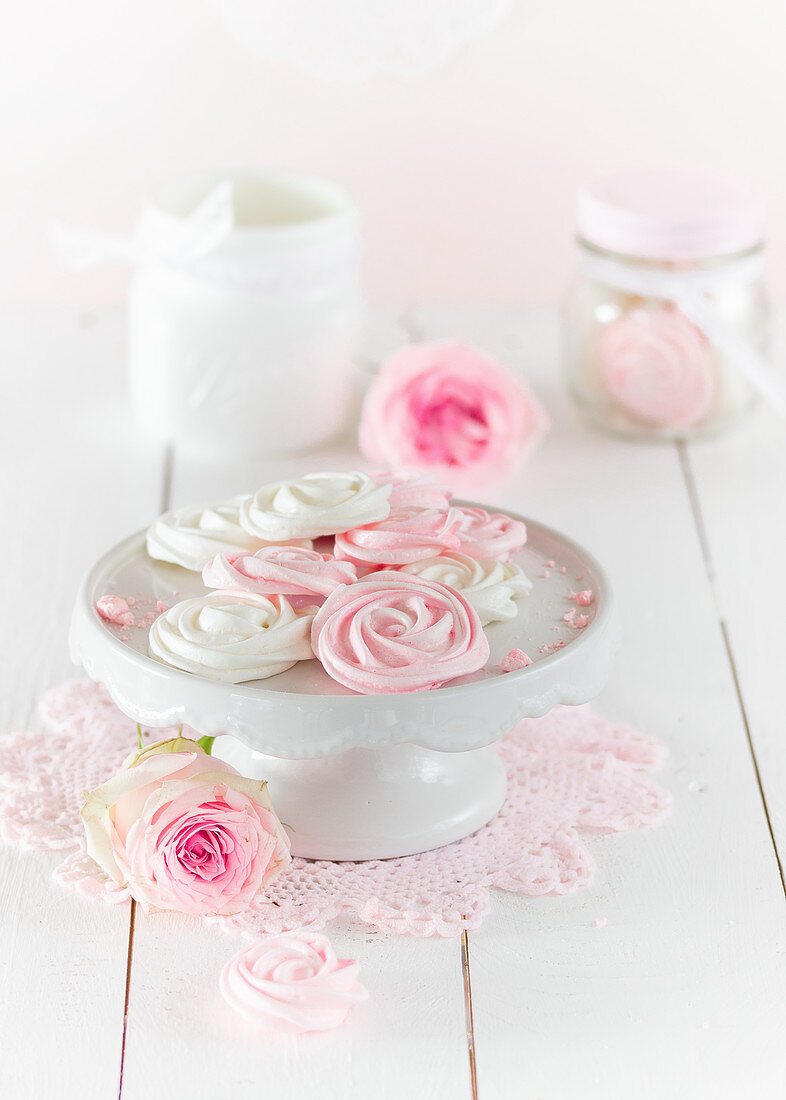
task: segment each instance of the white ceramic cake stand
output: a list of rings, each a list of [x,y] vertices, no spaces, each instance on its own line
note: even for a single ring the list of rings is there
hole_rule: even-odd
[[[518,618],[486,627],[492,655],[485,670],[435,690],[408,694],[366,696],[351,693],[330,679],[316,660],[304,661],[278,676],[239,685],[225,684],[170,668],[147,655],[147,629],[109,627],[95,612],[96,599],[111,593],[137,599],[136,614],[204,592],[199,575],[148,558],[143,532],[135,534],[106,553],[89,572],[78,595],[71,630],[71,656],[95,680],[104,684],[120,709],[133,719],[151,727],[184,723],[204,735],[217,735],[212,752],[248,776],[266,778],[279,817],[291,827],[293,854],[318,859],[354,860],[391,857],[428,850],[472,833],[498,813],[505,796],[505,771],[493,745],[522,718],[542,716],[556,704],[579,704],[595,697],[606,681],[618,636],[609,581],[600,566],[583,548],[552,530],[527,519],[529,542],[514,558],[533,580],[533,592],[521,602]],[[569,626],[562,617],[576,606],[568,593],[591,588],[593,604],[577,609],[590,620],[583,630]],[[534,663],[516,672],[502,673],[499,662],[513,648],[523,649]]]

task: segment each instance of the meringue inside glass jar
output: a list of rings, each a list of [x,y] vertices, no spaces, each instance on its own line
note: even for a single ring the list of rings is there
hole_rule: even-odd
[[[756,393],[750,370],[767,370],[768,312],[762,277],[761,219],[757,203],[743,187],[722,177],[686,172],[637,172],[613,176],[579,193],[579,272],[568,301],[566,321],[567,367],[570,390],[581,409],[597,425],[621,434],[656,439],[691,438],[716,432],[737,422],[755,403]]]

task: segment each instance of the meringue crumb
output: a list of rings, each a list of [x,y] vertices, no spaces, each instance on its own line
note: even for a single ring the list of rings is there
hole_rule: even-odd
[[[134,615],[130,610],[128,602],[122,597],[114,595],[106,595],[96,601],[95,608],[100,618],[105,622],[123,627],[131,627],[135,625]]]
[[[607,923],[607,917],[603,916],[598,918],[594,921],[594,928],[601,928],[606,927]]]
[[[544,570],[539,576],[543,579],[547,579],[551,576],[550,571],[546,570]]]
[[[592,590],[589,589],[578,592],[576,592],[571,589],[568,595],[568,599],[575,602],[579,606],[587,607],[592,603],[594,598]]]
[[[161,614],[165,613],[168,609],[167,605],[162,601],[158,600],[156,605],[157,611]]]
[[[560,574],[564,575],[568,572],[566,566],[561,566],[558,570]]]
[[[503,659],[501,665],[503,672],[510,672],[527,667],[533,663],[531,658],[524,652],[520,649],[512,649]]]
[[[554,568],[556,564],[554,560],[549,560],[545,562],[546,567],[550,568]]]

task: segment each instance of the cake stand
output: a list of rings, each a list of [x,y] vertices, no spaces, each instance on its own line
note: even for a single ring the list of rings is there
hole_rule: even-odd
[[[126,715],[147,726],[189,725],[201,735],[216,736],[212,752],[247,776],[268,779],[271,798],[281,819],[291,828],[292,854],[315,859],[348,860],[379,859],[425,851],[473,833],[499,811],[505,798],[505,771],[493,745],[525,717],[540,717],[557,704],[582,704],[598,694],[607,678],[619,634],[610,585],[600,565],[580,546],[555,531],[526,518],[529,542],[514,557],[534,583],[515,620],[486,627],[492,656],[484,670],[432,691],[390,695],[358,695],[331,680],[316,660],[302,662],[273,678],[238,685],[226,684],[176,670],[148,656],[146,627],[122,628],[103,623],[94,607],[102,595],[134,596],[136,615],[205,592],[200,575],[147,557],[144,531],[129,537],[104,555],[87,574],[77,599],[71,629],[71,658],[104,686]],[[504,656],[517,647],[532,657],[529,667],[503,674],[500,666]],[[590,589],[593,597],[590,606],[578,608],[570,593]],[[574,609],[588,620],[584,627],[571,626],[563,617]]]

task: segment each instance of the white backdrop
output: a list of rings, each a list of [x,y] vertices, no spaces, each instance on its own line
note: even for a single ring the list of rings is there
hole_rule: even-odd
[[[588,176],[625,166],[690,165],[736,170],[756,178],[766,203],[770,235],[769,272],[775,295],[786,295],[786,135],[783,124],[786,95],[786,4],[781,0],[518,0],[513,13],[498,29],[462,48],[436,71],[421,79],[378,77],[360,86],[325,84],[282,63],[261,61],[235,40],[207,0],[13,0],[6,4],[0,42],[0,128],[4,163],[0,179],[0,300],[66,300],[89,304],[121,297],[126,276],[120,272],[73,275],[60,268],[48,248],[48,224],[54,219],[112,229],[128,229],[141,196],[159,179],[197,168],[225,165],[308,169],[337,177],[355,193],[365,216],[367,280],[373,300],[542,301],[558,295],[571,272],[573,199],[576,184]]]

